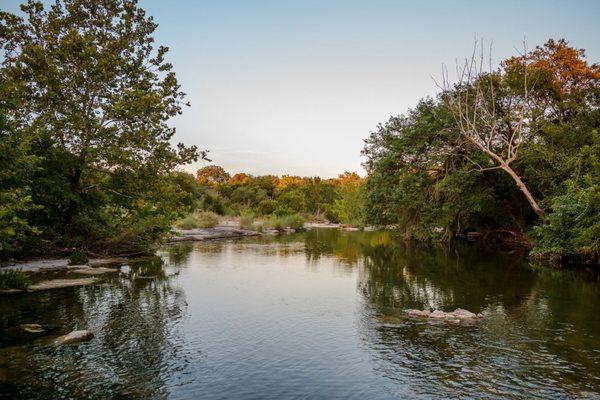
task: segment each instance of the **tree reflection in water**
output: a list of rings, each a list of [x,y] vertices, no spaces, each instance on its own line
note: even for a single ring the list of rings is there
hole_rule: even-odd
[[[597,372],[600,367],[600,339],[595,333],[600,332],[600,321],[594,308],[600,306],[598,286],[579,273],[530,266],[523,258],[478,250],[468,245],[420,247],[395,240],[389,232],[353,233],[332,230],[308,233],[306,239],[306,251],[308,260],[317,260],[323,256],[334,256],[343,264],[358,268],[358,289],[365,300],[358,326],[368,351],[372,354],[378,373],[390,379],[389,391],[393,393],[401,386],[409,393],[435,397],[494,397],[498,396],[527,397],[531,395],[526,387],[536,387],[538,397],[585,396],[600,390],[600,381]],[[479,323],[458,325],[406,318],[402,311],[407,308],[452,310],[462,308],[486,314],[487,318]]]
[[[47,340],[37,341],[30,346],[8,347],[0,349],[0,370],[4,371],[6,382],[0,384],[0,392],[9,398],[90,398],[158,399],[167,397],[166,380],[172,376],[175,368],[183,369],[188,361],[178,330],[186,313],[185,294],[164,271],[162,259],[155,257],[131,263],[129,272],[105,284],[64,290],[28,295],[26,302],[18,302],[16,308],[2,308],[2,327],[24,323],[53,324],[61,326],[63,333],[75,329],[91,329],[95,335],[94,341],[77,346],[57,346]],[[31,321],[28,316],[33,307],[39,320]]]

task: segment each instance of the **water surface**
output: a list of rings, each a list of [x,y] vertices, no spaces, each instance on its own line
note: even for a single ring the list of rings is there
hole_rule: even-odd
[[[97,285],[0,298],[0,397],[8,398],[251,399],[533,398],[600,398],[600,283],[585,273],[532,266],[520,257],[484,252],[471,247],[414,247],[403,245],[387,232],[343,232],[335,230],[312,230],[305,233],[280,237],[176,245],[163,249],[159,258],[133,264]],[[57,335],[75,329],[91,329],[97,337],[81,345],[56,347],[48,336],[27,341],[9,336],[10,327],[25,323],[55,325]],[[487,319],[473,324],[447,324],[403,317],[403,308],[434,308],[450,311],[458,307],[485,314]]]

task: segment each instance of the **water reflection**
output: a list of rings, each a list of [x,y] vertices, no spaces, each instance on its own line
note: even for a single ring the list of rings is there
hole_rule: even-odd
[[[467,246],[418,248],[405,245],[386,232],[351,234],[338,231],[309,233],[306,239],[307,257],[312,260],[328,254],[333,255],[342,263],[355,265],[359,270],[358,289],[365,299],[360,329],[377,366],[376,371],[390,380],[388,391],[399,395],[408,391],[412,396],[435,397],[529,397],[533,387],[537,397],[546,398],[589,396],[600,388],[600,322],[596,311],[599,304],[598,284],[577,273],[530,267],[522,258],[476,251]],[[405,318],[401,310],[409,308],[452,310],[459,307],[486,314],[487,319],[481,323],[454,325]]]
[[[600,390],[600,284],[581,273],[531,265],[521,257],[486,252],[469,246],[439,247],[407,245],[388,232],[347,232],[336,230],[313,230],[300,234],[167,246],[155,257],[131,263],[101,285],[0,298],[0,398],[268,398],[350,398],[363,399],[416,398],[594,398]],[[84,345],[56,347],[44,339],[16,343],[6,335],[7,329],[23,322],[58,326],[58,334],[88,327],[97,337]],[[450,324],[406,318],[402,311],[408,308],[466,309],[486,314],[485,320],[476,323]]]
[[[98,286],[66,289],[27,295],[15,302],[1,301],[2,328],[32,322],[44,325],[60,325],[62,333],[75,329],[91,329],[95,334],[94,341],[78,346],[56,346],[49,337],[24,346],[0,347],[0,369],[4,378],[0,385],[0,397],[37,399],[54,398],[107,398],[158,399],[167,397],[168,391],[164,380],[188,362],[186,353],[177,338],[178,327],[186,313],[185,294],[178,285],[166,276],[159,257],[132,263],[129,272]]]

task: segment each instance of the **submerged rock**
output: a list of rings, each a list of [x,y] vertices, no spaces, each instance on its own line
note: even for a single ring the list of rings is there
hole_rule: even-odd
[[[40,282],[29,287],[29,291],[36,291],[53,289],[70,287],[75,286],[89,285],[97,282],[95,278],[82,278],[80,279],[57,279],[45,281]]]
[[[425,310],[409,309],[408,310],[404,310],[404,312],[410,316],[418,317],[422,317],[426,318],[430,316],[430,311]]]
[[[80,274],[85,275],[100,275],[110,273],[114,273],[119,272],[119,269],[114,268],[98,267],[89,267],[85,268],[81,268],[69,271],[72,273]]]
[[[58,337],[56,341],[60,344],[72,344],[81,342],[91,340],[94,336],[92,332],[88,330],[77,330],[69,333],[69,334]]]
[[[467,310],[458,308],[451,313],[449,313],[454,317],[461,319],[472,319],[477,318],[477,315]]]
[[[409,316],[414,317],[419,317],[437,319],[442,319],[448,322],[457,323],[464,320],[468,320],[483,319],[484,315],[480,313],[476,314],[467,310],[459,308],[451,312],[446,312],[439,310],[435,310],[432,312],[425,310],[408,309],[403,311]]]
[[[21,324],[19,327],[25,332],[34,334],[41,333],[45,332],[46,331],[41,324]]]
[[[434,310],[429,316],[431,318],[439,319],[443,319],[448,317],[448,314],[442,311],[438,310]]]

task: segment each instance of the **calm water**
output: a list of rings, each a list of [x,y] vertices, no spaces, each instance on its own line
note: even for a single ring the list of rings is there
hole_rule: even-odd
[[[600,398],[600,282],[585,274],[531,266],[517,257],[483,253],[471,248],[406,248],[385,232],[366,233],[319,230],[285,237],[223,242],[186,244],[166,248],[159,259],[136,263],[98,285],[0,298],[0,398],[251,399],[349,399],[432,398]],[[54,324],[57,334],[76,329],[90,329],[97,335],[92,341],[76,346],[55,347],[48,337],[27,342],[9,335],[10,327],[23,323]],[[486,314],[486,320],[474,324],[452,325],[403,318],[402,309],[434,307],[448,311],[459,307]]]

